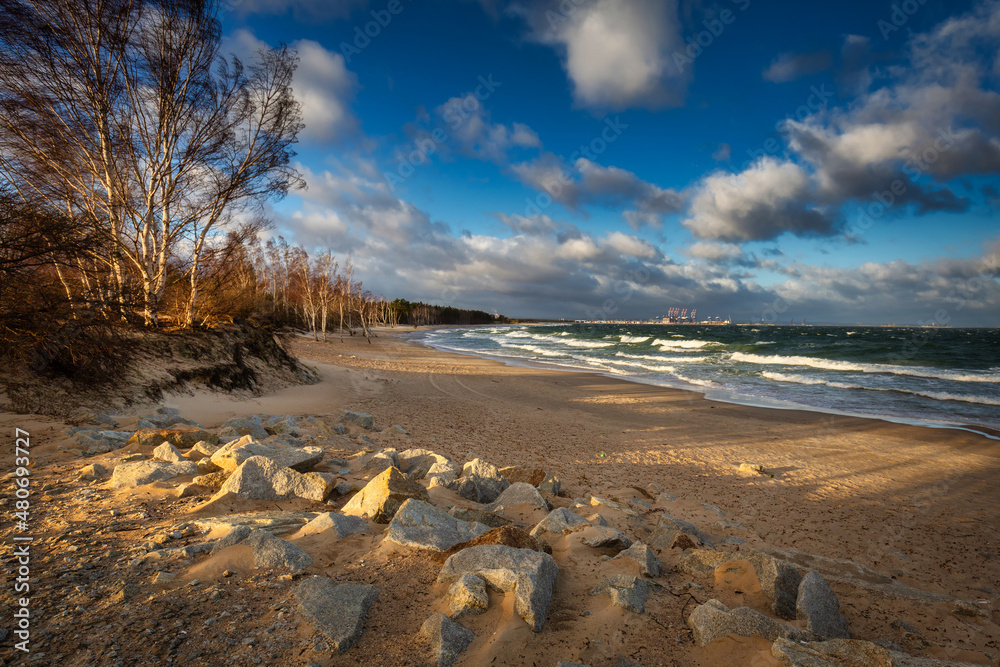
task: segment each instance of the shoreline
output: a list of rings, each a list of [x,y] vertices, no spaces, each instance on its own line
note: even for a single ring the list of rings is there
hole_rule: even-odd
[[[422,331],[412,332],[397,332],[390,328],[380,331],[438,351],[492,361],[514,367],[548,369],[571,373],[589,373],[610,379],[690,393],[708,401],[765,410],[798,411],[876,421],[921,428],[955,430],[972,433],[1000,443],[1000,430],[977,424],[948,423],[881,415],[869,415],[815,406],[769,399],[721,390],[702,390],[626,375],[618,375],[593,369],[556,363],[493,355],[472,351],[455,349],[440,345],[434,345],[419,337],[438,329],[475,328],[469,325],[432,325]],[[474,325],[478,327],[500,326],[504,325]]]

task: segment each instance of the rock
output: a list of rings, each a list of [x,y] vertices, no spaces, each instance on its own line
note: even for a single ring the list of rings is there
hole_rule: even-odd
[[[185,483],[177,487],[177,497],[180,498],[195,497],[212,493],[212,488],[193,483]]]
[[[112,474],[111,484],[113,488],[134,487],[187,475],[196,475],[198,471],[195,463],[188,461],[184,461],[177,463],[170,463],[154,461],[142,461],[131,463],[126,463],[116,466]]]
[[[586,517],[586,521],[594,525],[599,526],[608,526],[607,522],[602,515],[596,513]]]
[[[98,463],[93,463],[82,468],[79,473],[79,479],[87,481],[94,480],[98,480],[106,478],[109,474],[106,468],[102,465]]]
[[[466,542],[458,543],[440,555],[442,560],[469,547],[484,545],[501,545],[519,549],[528,549],[551,554],[551,548],[543,541],[514,526],[503,526],[497,528],[493,528],[473,539]]]
[[[345,496],[360,491],[361,487],[357,483],[351,482],[341,482],[334,487],[334,492],[339,496]]]
[[[398,425],[394,425],[390,428],[396,432],[403,435],[410,435],[410,434],[403,426],[396,424]]]
[[[431,615],[421,626],[421,634],[429,640],[436,665],[440,667],[451,667],[458,658],[475,638],[475,633],[452,620],[442,613]]]
[[[227,471],[220,471],[205,474],[201,474],[193,479],[191,483],[215,489],[221,488],[225,484],[226,480],[230,477],[231,473]],[[200,465],[197,472],[202,472]]]
[[[753,566],[763,591],[772,602],[772,610],[779,617],[792,620],[796,619],[796,602],[802,577],[798,570],[766,553],[751,550],[746,552],[740,552],[740,556],[750,562]]]
[[[535,632],[540,631],[551,599],[558,571],[558,567],[551,555],[528,549],[518,549],[501,545],[481,545],[465,549],[449,557],[439,574],[438,581],[442,583],[452,583],[466,573],[480,576],[491,586],[505,592],[514,592],[515,610]]]
[[[602,505],[610,509],[622,512],[628,515],[634,515],[637,513],[625,505],[619,502],[591,495],[588,502],[591,506],[596,507]]]
[[[508,508],[526,504],[535,506],[548,512],[549,508],[547,503],[535,487],[528,483],[522,482],[516,482],[511,484],[508,488],[502,491],[495,501],[487,505],[486,509],[490,511],[494,511],[498,508]]]
[[[687,534],[696,542],[708,546],[713,546],[712,540],[698,528],[689,522],[672,516],[666,513],[662,513],[659,517],[654,535],[656,540],[661,540],[668,535],[671,542],[673,541],[673,534],[678,531]],[[653,544],[654,537],[650,536],[650,544]]]
[[[682,555],[678,562],[678,567],[684,572],[693,576],[704,578],[710,577],[718,567],[724,563],[734,559],[734,554],[702,549],[694,549]]]
[[[379,589],[375,586],[354,583],[338,584],[324,577],[314,576],[302,581],[294,590],[294,595],[298,602],[300,614],[319,632],[330,642],[336,652],[342,654],[352,647],[362,635],[368,611],[380,594]]]
[[[212,463],[210,457],[205,457],[195,461],[200,475],[208,475],[212,473],[219,472],[221,471],[216,465]],[[228,471],[222,471],[228,476]]]
[[[152,452],[154,459],[166,462],[175,463],[186,460],[178,449],[168,442],[164,442],[155,448]]]
[[[561,492],[561,483],[558,477],[553,474],[548,474],[538,486],[539,492],[558,496]]]
[[[482,510],[471,508],[466,508],[455,506],[449,512],[450,515],[462,521],[475,522],[483,524],[492,528],[511,525],[513,521],[494,513]]]
[[[612,528],[604,526],[590,526],[581,531],[580,538],[581,543],[594,548],[606,548],[614,550],[618,552],[629,548],[632,544],[632,540],[622,533]]]
[[[824,639],[850,639],[849,624],[841,614],[837,597],[825,579],[815,571],[810,571],[801,581],[798,590],[796,605],[796,618],[806,621],[806,629],[816,635]]]
[[[280,466],[270,459],[262,456],[254,456],[244,461],[228,478],[220,489],[220,493],[232,493],[243,498],[263,500],[277,500],[295,497],[321,502],[326,499],[332,489],[329,480],[317,475],[304,475],[289,468]]]
[[[557,508],[552,511],[529,532],[533,536],[540,536],[547,532],[562,534],[566,531],[578,530],[591,524],[585,519],[565,508]]]
[[[189,425],[201,428],[203,426],[192,420],[186,419],[177,414],[160,414],[156,415],[150,415],[137,419],[136,426],[137,429],[143,429],[168,428],[177,425]]]
[[[361,517],[349,516],[334,512],[326,512],[320,514],[299,530],[298,536],[303,536],[331,530],[338,540],[354,534],[365,533],[371,528]]]
[[[498,472],[503,478],[511,484],[520,483],[526,483],[536,488],[545,478],[545,471],[540,469],[534,468],[530,469],[519,466],[508,466],[510,467],[500,468]]]
[[[764,466],[759,464],[741,463],[738,467],[737,472],[742,475],[752,476],[757,475],[766,474],[765,471]]]
[[[429,450],[421,449],[408,449],[398,454],[400,470],[404,471],[409,479],[414,480],[424,479],[437,464],[436,475],[441,476],[449,470],[455,475],[446,481],[450,481],[458,476],[458,471],[449,458]]]
[[[687,624],[692,630],[697,646],[704,646],[720,638],[733,634],[745,637],[759,637],[772,641],[780,637],[797,641],[808,640],[808,636],[796,629],[774,620],[750,608],[742,607],[731,610],[719,601],[712,599],[694,609],[688,619]]]
[[[80,429],[73,434],[73,440],[80,446],[81,450],[90,455],[103,454],[124,447],[132,436],[132,432],[127,432],[97,429]]]
[[[485,585],[485,581],[480,577],[470,574],[463,574],[448,588],[449,607],[452,618],[456,619],[466,615],[476,615],[484,613],[488,608],[489,600]]]
[[[341,510],[344,514],[369,517],[376,523],[389,523],[399,508],[409,498],[425,501],[430,501],[425,488],[417,482],[409,480],[396,468],[392,467],[384,471],[374,478],[360,491],[355,494]]]
[[[213,444],[218,442],[218,436],[197,427],[191,426],[178,425],[170,428],[164,428],[142,429],[138,430],[132,435],[127,444],[133,446],[157,446],[164,442],[168,442],[176,447],[183,449],[188,449],[200,441],[205,441]]]
[[[221,469],[232,472],[250,457],[260,456],[270,459],[280,467],[287,467],[299,472],[307,472],[323,459],[323,449],[317,446],[297,447],[292,447],[269,443],[257,442],[249,436],[245,436],[220,448],[211,457],[211,462]]]
[[[288,435],[294,437],[301,435],[300,427],[296,418],[287,416],[271,416],[262,420],[263,425],[266,431],[273,435]]]
[[[219,447],[205,441],[198,441],[186,454],[187,458],[194,460],[212,456],[219,448]]]
[[[462,471],[462,476],[447,485],[454,490],[461,496],[481,504],[492,503],[510,485],[500,474],[496,467],[480,459],[476,458],[464,465]]]
[[[162,586],[172,582],[176,578],[175,574],[163,571],[158,571],[160,572],[156,572],[152,579],[152,584],[155,585]]]
[[[383,450],[367,455],[361,459],[361,470],[371,470],[380,472],[390,467],[400,467],[398,452],[394,449],[383,449]]]
[[[102,424],[114,428],[118,426],[118,422],[110,415],[106,413],[97,413],[92,417],[91,422],[93,423]]]
[[[694,549],[699,546],[689,535],[680,531],[675,531],[669,543],[668,548],[671,549],[682,549],[680,550]]]
[[[225,434],[244,436],[250,436],[257,440],[261,440],[268,437],[268,432],[264,427],[262,421],[259,416],[255,415],[248,417],[240,417],[231,419],[222,424],[221,431],[228,431]]]
[[[653,551],[646,545],[639,543],[635,543],[617,555],[611,560],[628,559],[633,561],[638,564],[642,573],[646,576],[653,577],[657,577],[661,575],[663,570],[662,565]]]
[[[901,667],[900,663],[894,660],[890,652],[884,648],[868,641],[838,639],[820,642],[799,643],[778,637],[774,642],[771,649],[772,655],[788,667]]]
[[[253,555],[256,567],[260,569],[287,569],[294,572],[307,568],[313,563],[312,557],[290,542],[276,537],[266,530],[258,529],[251,529],[246,526],[239,526],[229,533],[226,537],[219,540],[212,546],[212,553],[217,553],[223,549],[239,544],[250,548]]]
[[[206,532],[217,531],[224,531],[229,532],[240,526],[263,529],[274,534],[281,534],[302,527],[317,517],[318,513],[299,511],[272,511],[266,510],[262,511],[222,515],[213,517],[193,518],[192,523],[199,529]]]
[[[406,547],[426,549],[433,551],[445,551],[456,544],[470,540],[488,531],[488,527],[482,524],[460,521],[424,501],[412,499],[407,499],[398,509],[385,532],[384,540]]]
[[[636,613],[644,613],[644,604],[654,587],[659,587],[654,583],[634,576],[622,575],[614,575],[599,584],[589,592],[591,596],[606,594],[611,598],[612,605],[626,609]]]
[[[348,410],[344,412],[339,421],[354,424],[370,430],[374,428],[374,420],[371,414]]]

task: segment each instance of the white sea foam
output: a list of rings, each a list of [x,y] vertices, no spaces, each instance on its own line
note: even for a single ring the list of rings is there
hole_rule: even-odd
[[[685,340],[673,341],[661,339],[656,339],[652,343],[662,348],[689,349],[695,349],[715,345],[721,345],[721,344],[713,341],[691,340]]]
[[[607,342],[603,342],[587,340],[561,340],[560,343],[568,346],[582,348],[603,348],[613,346],[615,343]]]
[[[847,372],[881,373],[948,380],[957,382],[1000,383],[1000,373],[992,372],[960,371],[947,371],[928,367],[881,364],[868,364],[800,356],[782,356],[778,355],[768,356],[736,352],[731,355],[732,361],[766,365],[777,365],[800,366]]]
[[[687,357],[679,356],[649,355],[647,354],[633,354],[622,352],[617,352],[615,356],[625,358],[669,362],[692,363],[698,363],[706,361],[710,357],[700,356]]]
[[[761,376],[775,381],[807,385],[822,385],[840,389],[853,390],[885,391],[909,394],[939,400],[947,400],[986,405],[1000,405],[1000,398],[990,396],[957,394],[946,392],[923,391],[894,387],[874,387],[833,381],[794,374],[785,374],[768,371],[764,371]]]
[[[622,335],[619,340],[623,343],[642,343],[650,340],[652,338],[648,336],[638,336]]]

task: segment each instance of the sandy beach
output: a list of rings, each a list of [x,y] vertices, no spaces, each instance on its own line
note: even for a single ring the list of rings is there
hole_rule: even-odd
[[[478,456],[497,466],[536,467],[561,478],[562,494],[546,498],[553,507],[572,507],[574,499],[607,498],[639,512],[594,505],[609,525],[637,540],[647,539],[661,511],[697,525],[739,564],[741,549],[774,550],[804,571],[815,569],[830,581],[853,638],[889,643],[915,656],[996,665],[1000,595],[1000,443],[969,431],[926,428],[809,412],[755,408],[709,401],[694,393],[639,384],[593,374],[526,368],[432,349],[401,337],[412,330],[383,330],[370,343],[357,336],[320,343],[301,336],[291,342],[291,352],[319,370],[322,382],[247,400],[207,392],[170,396],[162,403],[209,428],[252,413],[312,416],[333,424],[346,408],[371,413],[380,432],[366,433],[380,447],[430,449],[462,463]],[[461,620],[477,636],[457,665],[554,665],[562,659],[598,667],[623,664],[660,665],[780,665],[765,639],[732,637],[698,648],[684,621],[694,608],[710,599],[767,611],[767,601],[756,579],[737,566],[700,580],[678,569],[681,549],[659,550],[665,572],[641,615],[627,612],[588,592],[604,578],[623,570],[608,550],[588,548],[569,533],[548,540],[560,572],[543,631],[535,633],[515,614],[511,597],[491,591],[489,612]],[[322,536],[284,536],[315,557],[307,573],[382,587],[359,642],[345,655],[324,655],[309,649],[311,628],[294,626],[294,647],[273,649],[283,665],[425,665],[429,654],[418,628],[431,613],[447,610],[444,584],[434,583],[441,563],[432,556],[383,543],[377,530],[336,542]],[[110,492],[102,503],[142,504],[151,515],[135,531],[176,522],[178,515],[202,516],[255,509],[309,509],[306,501],[259,502],[200,498],[174,503],[169,485],[160,481],[129,494]],[[60,422],[3,414],[3,427],[31,429],[39,473],[54,494],[86,462],[56,448],[67,441]],[[265,629],[288,596],[279,587],[262,591],[248,578],[246,631]],[[237,553],[227,560],[194,564],[163,594],[192,595],[182,584],[222,580],[223,569],[242,571],[247,555]],[[78,522],[96,522],[93,515],[60,516],[70,505],[45,507],[46,520],[66,530]],[[219,645],[206,638],[207,649],[175,658],[182,664],[220,664]],[[539,508],[516,508],[506,516],[529,528],[547,514]],[[363,446],[352,428],[331,452],[347,458]],[[467,502],[440,485],[431,489],[432,503],[444,507]],[[254,649],[237,646],[227,664],[253,664]],[[740,463],[763,465],[764,474],[738,474]],[[352,464],[352,479],[372,478]],[[956,607],[957,600],[972,602],[974,611]],[[135,418],[116,416],[126,428]],[[400,423],[408,436],[389,428]],[[91,651],[104,642],[90,639]]]

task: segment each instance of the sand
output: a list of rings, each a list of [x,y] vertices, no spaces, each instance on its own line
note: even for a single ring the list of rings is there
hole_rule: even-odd
[[[413,330],[384,330],[370,343],[357,337],[321,343],[299,336],[291,351],[319,370],[323,381],[247,401],[207,392],[168,397],[163,403],[208,427],[251,413],[313,415],[332,424],[346,408],[370,412],[383,432],[369,434],[380,446],[428,448],[463,461],[479,455],[494,464],[541,468],[562,478],[563,497],[548,497],[555,507],[592,494],[624,501],[637,498],[651,504],[650,517],[664,510],[716,535],[744,537],[748,547],[795,551],[861,564],[879,575],[843,563],[823,562],[855,639],[886,639],[917,655],[989,664],[998,653],[1000,588],[1000,442],[967,431],[927,428],[810,412],[754,408],[710,401],[695,393],[632,383],[595,374],[526,368],[434,350],[399,336]],[[645,665],[778,665],[765,640],[725,639],[705,648],[695,647],[684,620],[696,605],[709,599],[766,610],[764,595],[735,552],[731,566],[711,579],[697,580],[676,570],[679,550],[659,554],[667,571],[642,615],[630,614],[586,593],[605,577],[628,569],[610,551],[590,549],[569,535],[548,539],[561,572],[543,632],[534,635],[513,611],[512,598],[492,591],[490,612],[461,621],[478,635],[459,665],[547,665],[565,659],[602,667],[625,657]],[[315,640],[308,626],[295,626],[290,648],[274,648],[279,664],[392,665],[424,664],[430,656],[418,628],[429,614],[447,610],[443,586],[434,582],[439,566],[426,554],[380,544],[380,528],[331,544],[322,534],[290,538],[317,560],[306,572],[377,585],[382,589],[359,643],[342,657],[309,650]],[[63,423],[20,415],[0,415],[5,430],[17,425],[32,430],[39,475],[70,489],[65,477],[89,462],[55,451]],[[249,608],[236,634],[259,632],[286,614],[288,591],[254,588],[269,583],[236,576],[218,583],[233,588],[222,599],[242,599]],[[104,502],[145,502],[151,517],[130,528],[137,535],[189,515],[256,509],[234,502],[203,506],[204,498],[169,504],[158,484],[125,499],[111,493]],[[223,570],[246,570],[246,555],[237,548],[196,564],[163,594],[186,595],[188,581],[220,579]],[[649,533],[649,524],[601,507],[608,524],[641,540]],[[53,526],[77,527],[89,517],[67,504],[47,508]],[[169,653],[181,664],[212,664],[213,639],[200,658],[182,648],[154,648],[161,661]],[[956,614],[949,598],[985,602],[986,618]],[[97,625],[108,636],[91,642],[94,660],[103,664],[101,643],[128,643],[113,628]],[[240,645],[224,649],[231,664],[252,664],[258,650]],[[434,489],[434,503],[467,502],[445,489]],[[761,464],[766,475],[739,475],[739,463]],[[526,523],[538,519],[528,508],[514,512]],[[746,529],[713,527],[724,517]],[[195,618],[209,615],[202,595]],[[392,424],[405,426],[408,437],[391,431]],[[123,429],[144,411],[121,419]],[[303,503],[280,503],[281,508],[302,509]],[[654,485],[677,500],[659,497]]]

